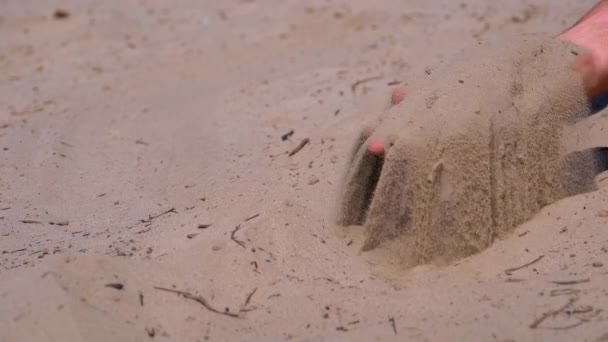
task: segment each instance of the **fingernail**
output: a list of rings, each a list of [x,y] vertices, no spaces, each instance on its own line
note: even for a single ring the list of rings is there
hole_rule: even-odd
[[[385,148],[384,143],[378,140],[371,140],[368,146],[368,151],[373,155],[380,155],[384,154],[385,150]]]
[[[395,89],[392,94],[391,97],[391,102],[394,106],[395,105],[401,102],[405,99],[406,93],[405,89],[404,87],[400,87],[396,89]]]

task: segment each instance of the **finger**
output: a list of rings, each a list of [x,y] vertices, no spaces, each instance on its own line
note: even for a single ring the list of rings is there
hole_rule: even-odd
[[[391,104],[394,105],[398,104],[404,100],[406,96],[406,90],[404,86],[402,86],[393,90],[392,94],[391,95]]]
[[[575,68],[582,77],[586,92],[589,98],[592,98],[608,91],[608,80],[606,76],[605,64],[596,54],[592,53],[590,54],[582,55],[577,58],[575,64]]]
[[[370,139],[370,141],[367,148],[369,152],[373,155],[378,156],[383,155],[385,152],[385,145],[381,140],[377,139]]]
[[[386,154],[393,144],[396,138],[395,131],[396,133],[397,127],[392,127],[388,128],[384,127],[383,129],[379,129],[370,136],[367,141],[367,152],[374,156],[382,156]]]
[[[608,11],[608,1],[604,0],[603,0],[599,2],[590,10],[573,25],[564,31],[566,32],[570,30],[586,20],[604,11]]]

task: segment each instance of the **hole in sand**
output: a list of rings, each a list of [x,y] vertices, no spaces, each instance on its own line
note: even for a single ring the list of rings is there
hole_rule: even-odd
[[[599,148],[595,148],[591,149],[591,152],[594,158],[597,162],[597,165],[598,173],[604,172],[604,171],[608,170],[608,147],[597,147]]]
[[[381,173],[383,167],[384,161],[384,156],[373,156],[373,170],[366,183],[364,197],[364,205],[363,209],[364,213],[360,216],[361,218],[361,222],[356,223],[362,226],[367,218],[367,214],[373,198]]]
[[[597,176],[608,169],[608,147],[596,147],[574,152],[566,156],[563,163],[564,170],[562,174],[564,178],[562,183],[566,185],[565,191],[567,196],[571,196],[595,190],[599,187],[597,181]]]
[[[590,102],[590,106],[592,114],[594,114],[600,111],[608,106],[608,93],[606,93],[593,97]]]

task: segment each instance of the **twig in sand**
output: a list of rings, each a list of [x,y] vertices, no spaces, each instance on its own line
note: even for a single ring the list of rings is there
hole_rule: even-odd
[[[288,156],[290,157],[296,154],[297,153],[305,146],[310,142],[310,138],[306,138],[302,140],[299,145],[290,152],[289,152]]]
[[[542,255],[532,261],[521,266],[510,268],[504,271],[507,275],[511,275],[512,273],[513,272],[527,267],[541,260],[544,256],[545,255]]]
[[[358,80],[351,85],[351,89],[353,93],[355,93],[357,87],[364,83],[380,79],[383,77],[380,75],[378,76],[376,76]]]
[[[281,136],[281,140],[284,141],[285,141],[294,134],[294,130],[293,129],[289,131]]]
[[[567,326],[559,327],[548,327],[544,329],[555,330],[566,330],[577,327],[585,323],[587,321],[583,320],[579,320],[579,322]]]
[[[551,296],[572,295],[576,295],[581,292],[579,291],[581,290],[567,288],[565,289],[561,289],[551,290],[550,295]]]
[[[399,334],[397,332],[396,326],[396,323],[394,317],[390,317],[388,321],[389,321],[395,334]]]
[[[140,219],[140,222],[139,222],[128,227],[125,228],[127,229],[131,229],[139,225],[139,224],[146,223],[145,227],[149,227],[152,223],[152,221],[160,217],[170,213],[178,213],[175,208],[171,208],[171,209],[165,211],[157,215],[153,215],[149,214],[147,219]],[[151,226],[150,228],[138,231],[137,234],[142,234],[147,232],[151,230]]]
[[[62,9],[58,9],[54,11],[53,17],[56,19],[60,20],[69,18],[70,14],[68,11]]]
[[[258,263],[256,261],[252,261],[250,264],[254,266],[254,272],[259,273],[261,273],[258,268]]]
[[[33,220],[22,220],[19,222],[26,224],[42,224],[42,222]]]
[[[578,297],[572,297],[574,298],[570,298],[568,302],[564,305],[556,310],[550,311],[542,314],[542,316],[537,319],[529,326],[531,329],[535,329],[543,322],[547,319],[551,317],[554,317],[561,313],[578,300]]]
[[[169,292],[175,293],[180,295],[187,299],[193,300],[199,303],[208,310],[214,313],[230,317],[237,318],[242,318],[238,314],[232,313],[228,311],[220,311],[211,306],[209,302],[205,298],[201,296],[196,296],[188,292],[177,290],[160,287],[154,287],[154,289]]]
[[[151,224],[145,227],[149,227],[149,228],[141,230],[136,232],[136,234],[141,234],[146,233],[152,229],[151,225],[150,227]]]
[[[245,301],[244,306],[246,306],[250,303],[251,299],[255,293],[256,293],[258,288],[255,288],[252,292],[247,295],[249,296],[247,296]]]
[[[61,220],[56,222],[52,221],[48,223],[51,225],[63,226],[67,226],[69,225],[69,221],[67,220]]]
[[[590,279],[588,278],[584,279],[576,280],[558,281],[552,281],[551,283],[558,285],[575,285],[577,284],[590,282]]]
[[[516,283],[520,282],[524,282],[525,280],[526,279],[514,278],[508,278],[504,281],[507,282]]]
[[[146,220],[141,220],[142,223],[147,223],[155,219],[170,213],[177,213],[174,207],[160,214],[153,216],[150,214],[148,215],[148,219]]]
[[[254,215],[253,215],[245,219],[244,222],[246,222],[258,217],[260,215],[259,213]]]
[[[113,288],[117,290],[122,290],[124,287],[125,286],[121,283],[110,283],[105,285],[105,287],[108,287]]]
[[[233,231],[231,233],[231,240],[232,240],[241,246],[241,247],[246,248],[245,243],[241,241],[236,239],[235,236],[235,235],[238,231],[240,229],[240,225],[237,225]]]
[[[20,248],[22,249],[18,249],[11,251],[3,251],[2,254],[11,254],[20,252],[28,250],[25,248]]]

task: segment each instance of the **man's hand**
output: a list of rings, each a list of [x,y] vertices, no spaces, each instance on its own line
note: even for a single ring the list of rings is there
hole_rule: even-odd
[[[585,48],[589,50],[589,54],[583,55],[578,58],[575,66],[582,76],[584,81],[587,93],[590,98],[604,93],[608,92],[608,1],[602,0],[578,21],[575,25],[559,36],[560,39],[568,41]]]

